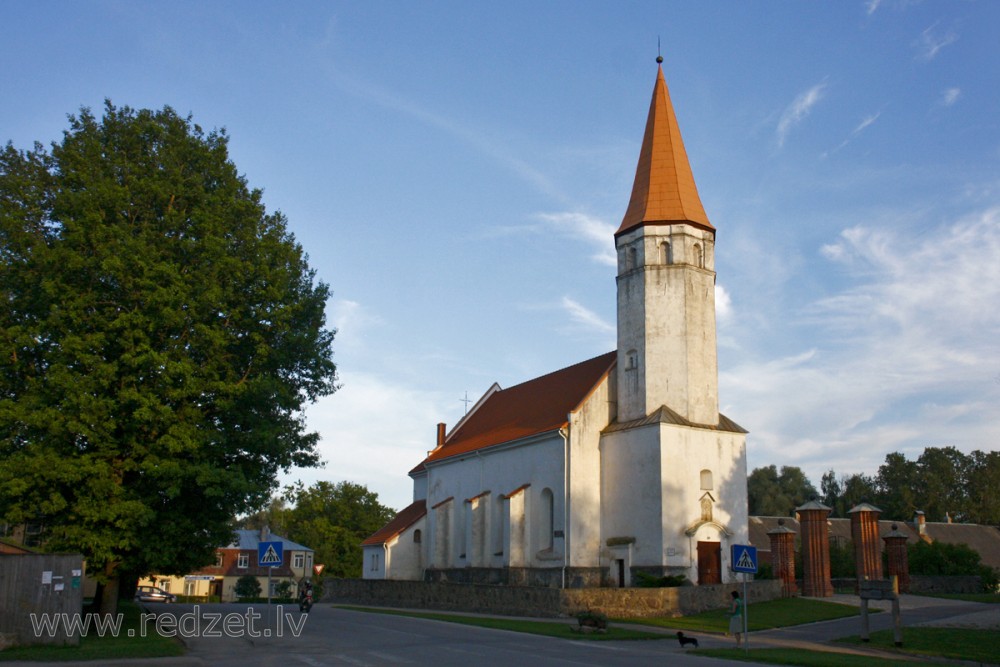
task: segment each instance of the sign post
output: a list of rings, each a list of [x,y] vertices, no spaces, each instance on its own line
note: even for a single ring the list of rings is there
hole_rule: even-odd
[[[758,569],[757,552],[756,547],[749,545],[735,545],[731,546],[731,569],[735,572],[743,572],[743,597],[742,614],[744,642],[745,650],[749,653],[748,614],[747,582],[750,574],[756,574]]]
[[[263,541],[258,543],[258,565],[267,568],[267,596],[268,604],[271,605],[271,574],[272,568],[281,566],[283,562],[283,542],[279,541]]]

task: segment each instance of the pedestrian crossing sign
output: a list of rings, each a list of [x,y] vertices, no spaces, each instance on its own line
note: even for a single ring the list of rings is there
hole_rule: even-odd
[[[283,560],[283,543],[279,541],[268,541],[266,542],[260,542],[258,546],[258,564],[262,567],[281,567]]]
[[[756,547],[748,545],[732,545],[732,564],[731,569],[735,572],[740,572],[752,574],[756,574],[758,569],[757,562],[757,552]]]

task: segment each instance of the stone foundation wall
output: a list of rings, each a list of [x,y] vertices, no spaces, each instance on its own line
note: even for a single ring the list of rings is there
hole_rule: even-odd
[[[554,568],[473,568],[429,569],[425,570],[425,581],[437,583],[450,583],[563,588],[563,567]],[[566,568],[565,588],[580,588],[607,585],[602,579],[604,568]]]
[[[546,587],[379,580],[339,579],[324,581],[323,602],[429,610],[455,611],[515,616],[563,617],[587,610],[598,611],[613,617],[628,618],[659,616],[675,616],[728,607],[732,590],[742,590],[742,584],[664,588],[595,588],[561,589]],[[747,592],[751,602],[781,598],[781,582],[776,580],[749,582]]]

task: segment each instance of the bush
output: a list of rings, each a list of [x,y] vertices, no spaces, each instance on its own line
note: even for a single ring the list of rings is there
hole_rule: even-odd
[[[984,593],[997,591],[999,577],[997,571],[982,563],[980,554],[965,544],[948,544],[940,542],[927,543],[922,541],[908,546],[909,573],[913,575],[948,576],[956,576],[971,575],[980,577]]]
[[[606,630],[608,622],[607,616],[599,612],[589,610],[587,611],[578,613],[576,616],[580,627],[591,627],[600,630]]]
[[[260,596],[261,590],[261,585],[256,577],[248,574],[243,576],[238,579],[235,588],[236,595],[241,599],[248,598],[255,598]]]

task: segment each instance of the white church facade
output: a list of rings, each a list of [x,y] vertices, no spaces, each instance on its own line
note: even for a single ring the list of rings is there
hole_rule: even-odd
[[[633,586],[640,572],[655,576],[682,575],[695,585],[734,581],[729,565],[730,544],[748,544],[745,430],[719,413],[714,287],[715,231],[700,201],[662,71],[658,70],[630,202],[614,240],[617,253],[617,350],[503,390],[495,384],[449,432],[439,423],[436,446],[411,472],[414,502],[364,542],[364,578],[496,583],[566,587]]]

